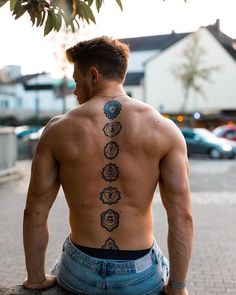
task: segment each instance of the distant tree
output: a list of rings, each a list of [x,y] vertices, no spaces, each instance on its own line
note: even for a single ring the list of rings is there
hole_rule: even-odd
[[[173,69],[171,70],[173,75],[179,80],[182,85],[184,96],[183,102],[180,111],[185,112],[190,93],[191,91],[199,95],[205,99],[207,99],[207,95],[204,91],[204,88],[200,81],[212,82],[211,77],[212,73],[220,69],[220,67],[216,65],[212,66],[207,66],[204,61],[204,58],[207,52],[204,47],[202,47],[200,43],[199,37],[195,32],[191,37],[190,41],[187,43],[180,56],[181,62],[175,65]]]
[[[73,32],[75,32],[75,24],[80,28],[79,22],[80,20],[85,21],[89,24],[91,22],[96,23],[95,17],[93,11],[92,5],[95,4],[95,9],[99,12],[101,8],[104,3],[104,0],[0,0],[0,7],[2,7],[5,3],[10,2],[10,10],[13,16],[17,19],[22,16],[25,12],[29,13],[32,25],[40,26],[44,26],[44,35],[46,35],[53,30],[58,32],[61,28],[64,20],[66,27],[70,26]],[[122,11],[122,0],[115,0],[119,6]]]

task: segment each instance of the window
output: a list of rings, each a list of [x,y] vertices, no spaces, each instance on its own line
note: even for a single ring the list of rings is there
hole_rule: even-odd
[[[21,97],[17,97],[16,100],[16,106],[17,108],[21,108],[22,106],[22,98]]]
[[[7,100],[0,100],[0,108],[5,108],[3,109],[9,108],[9,101]]]
[[[225,133],[225,137],[229,139],[234,138],[236,134],[235,135],[235,130],[230,130]]]

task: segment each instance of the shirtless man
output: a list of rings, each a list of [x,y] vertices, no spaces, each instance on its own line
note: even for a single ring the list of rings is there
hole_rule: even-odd
[[[185,142],[178,128],[169,120],[164,118],[152,107],[128,97],[123,88],[129,53],[128,45],[106,37],[102,37],[87,41],[81,42],[66,51],[69,61],[74,63],[74,79],[76,83],[75,93],[80,105],[65,115],[52,119],[48,124],[38,144],[32,165],[32,171],[24,215],[24,246],[28,276],[24,283],[25,288],[45,288],[57,283],[63,288],[77,294],[137,295],[154,294],[187,295],[186,278],[192,250],[193,226],[188,175],[188,165]],[[49,234],[47,227],[48,215],[56,197],[61,184],[69,207],[71,232],[64,244],[61,258],[53,273],[57,275],[45,274],[44,263]],[[159,184],[162,201],[167,213],[169,228],[168,235],[169,265],[158,246],[153,236],[153,222],[152,203],[157,184]]]

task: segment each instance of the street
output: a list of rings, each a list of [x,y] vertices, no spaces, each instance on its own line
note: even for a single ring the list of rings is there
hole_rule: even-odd
[[[195,227],[195,245],[188,278],[188,289],[190,295],[227,294],[236,294],[236,194],[235,186],[236,172],[236,160],[211,160],[207,158],[190,158],[190,177]],[[25,269],[22,236],[22,221],[26,195],[30,172],[30,161],[18,161],[17,166],[22,175],[22,179],[2,184],[0,184],[0,206],[1,210],[0,221],[0,286],[10,286],[21,284],[26,274]],[[68,220],[68,212],[62,191],[61,190],[50,214],[49,222],[50,238],[47,255],[46,266],[47,271],[58,256],[63,242],[69,233]],[[155,198],[153,208],[155,224],[155,236],[163,252],[167,254],[166,240],[167,228],[166,216],[157,191]]]

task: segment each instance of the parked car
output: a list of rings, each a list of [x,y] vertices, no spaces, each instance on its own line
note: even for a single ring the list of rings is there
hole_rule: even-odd
[[[206,129],[202,128],[181,128],[181,130],[183,134],[186,141],[189,156],[191,154],[207,155],[211,158],[215,159],[224,158],[234,158],[235,154],[234,153],[234,149],[231,143],[225,139],[221,138],[219,138],[211,132]]]
[[[236,141],[236,124],[232,125],[223,125],[216,128],[212,131],[216,136],[228,139],[229,140]]]
[[[28,142],[28,143],[30,147],[30,152],[32,158],[34,154],[37,146],[37,144],[45,128],[46,127],[43,127],[41,128],[36,132],[29,134],[28,139],[27,138]]]
[[[25,125],[21,126],[15,127],[15,133],[18,139],[20,139],[24,138],[30,134],[38,131],[41,127],[37,126],[30,126]]]

